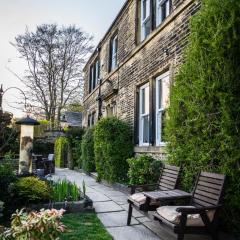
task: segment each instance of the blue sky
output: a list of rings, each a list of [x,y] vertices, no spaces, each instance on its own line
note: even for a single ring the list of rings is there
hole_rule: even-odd
[[[16,50],[11,46],[9,42],[14,40],[14,37],[25,32],[26,25],[33,31],[37,25],[44,23],[56,23],[60,25],[67,25],[74,24],[94,36],[94,43],[97,44],[107,30],[122,6],[126,0],[0,0],[0,84],[3,84],[5,89],[12,86],[24,87],[20,81],[6,69],[9,68],[15,72],[20,76],[24,74],[25,65],[18,57]],[[22,111],[9,107],[8,105],[18,106],[13,102],[16,102],[20,95],[19,91],[11,90],[4,95],[4,110],[12,112],[17,116],[22,116]]]

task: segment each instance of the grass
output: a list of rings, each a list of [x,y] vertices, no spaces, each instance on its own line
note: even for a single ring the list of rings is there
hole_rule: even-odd
[[[65,225],[67,227],[67,231],[61,235],[60,239],[63,240],[111,240],[113,239],[110,235],[106,230],[100,221],[95,213],[78,213],[74,214],[68,214],[64,215],[62,221]]]

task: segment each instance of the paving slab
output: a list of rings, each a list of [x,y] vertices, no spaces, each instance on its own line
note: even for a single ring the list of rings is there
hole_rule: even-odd
[[[115,212],[105,213],[101,213],[97,214],[98,217],[101,221],[105,227],[117,227],[126,226],[127,224],[127,212],[123,211],[119,212]],[[131,219],[131,224],[134,225],[139,224],[139,222],[134,218]]]
[[[127,196],[126,195],[122,196],[123,195],[119,196],[110,196],[110,200],[111,199],[118,204],[121,205],[127,204]]]
[[[112,190],[114,191],[105,191],[104,194],[109,197],[115,197],[118,196],[116,197],[121,196],[127,196],[125,194],[119,191],[118,191]]]
[[[138,222],[139,221],[141,223],[147,222],[151,222],[153,221],[149,218],[145,216],[146,217],[140,217],[136,218]]]
[[[134,208],[133,207],[132,216],[135,217],[143,217],[146,215],[143,214],[139,211],[138,211]],[[128,212],[129,204],[123,204],[125,205],[121,205],[121,206],[124,210]]]
[[[110,201],[112,200],[103,194],[99,192],[98,193],[95,189],[95,192],[88,192],[87,195],[93,202],[103,202]]]
[[[94,207],[96,212],[98,213],[115,212],[119,211],[123,211],[123,210],[119,205],[112,201],[109,201],[105,202],[94,202],[93,205]]]
[[[140,225],[136,225],[134,226],[127,226],[121,227],[107,228],[108,232],[112,235],[115,240],[159,240],[159,237],[158,237],[153,233],[149,230],[144,227],[145,226]]]

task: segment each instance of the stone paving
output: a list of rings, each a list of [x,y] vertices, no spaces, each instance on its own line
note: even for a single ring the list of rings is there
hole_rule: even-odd
[[[132,219],[131,222],[131,226],[126,226],[128,206],[127,202],[128,194],[117,190],[111,187],[96,182],[96,180],[88,175],[67,169],[56,169],[56,173],[54,177],[63,179],[65,178],[75,183],[82,188],[82,183],[84,179],[86,186],[86,193],[93,201],[93,205],[98,217],[106,228],[108,232],[112,235],[115,240],[176,240],[176,235],[165,227],[160,226],[157,222],[152,219],[152,215],[151,211],[148,216],[144,215],[140,212],[133,209]],[[185,235],[185,240],[208,240],[212,239],[208,236],[190,235]],[[220,240],[233,239],[220,233]]]

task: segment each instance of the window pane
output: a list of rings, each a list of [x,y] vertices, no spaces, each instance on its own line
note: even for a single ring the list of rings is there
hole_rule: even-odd
[[[142,133],[143,139],[142,138],[143,142],[144,143],[149,143],[149,116],[147,116],[149,115],[145,116],[142,118],[143,130],[143,135]]]
[[[161,108],[165,109],[168,106],[169,102],[170,86],[169,76],[165,76],[167,77],[163,78],[161,82],[162,82],[162,86],[161,101]]]
[[[161,109],[162,105],[162,81],[160,80],[158,80],[157,85],[157,93],[158,95],[157,96],[158,100],[157,98],[157,102],[158,106],[157,104],[157,109]]]
[[[161,125],[162,123],[161,128],[161,142],[166,142],[166,111],[163,111],[161,115],[162,115],[161,118]]]
[[[141,114],[148,114],[149,112],[149,86],[144,87],[146,88],[141,89],[141,105],[142,103],[141,110]]]
[[[166,3],[166,18],[170,13],[170,0],[167,0]]]
[[[145,37],[144,35],[145,39],[150,33],[151,29],[151,23],[150,18],[144,23],[144,27]]]
[[[150,16],[150,0],[143,0],[143,4],[142,8],[143,7],[142,11],[143,17],[142,15],[142,20],[143,20]]]

